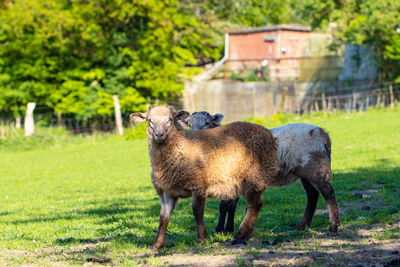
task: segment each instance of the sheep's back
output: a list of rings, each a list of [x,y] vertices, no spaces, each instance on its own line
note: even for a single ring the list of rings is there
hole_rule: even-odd
[[[285,179],[281,179],[280,185],[285,185],[291,183],[299,177],[289,174],[297,167],[304,167],[313,157],[317,153],[325,155],[330,161],[331,146],[331,142],[328,134],[324,130],[317,126],[311,124],[299,123],[292,123],[294,124],[289,124],[276,128],[271,129],[271,133],[276,139],[278,146],[278,160],[282,174],[286,175]]]
[[[261,126],[253,124],[241,122],[236,122],[212,129],[192,131],[188,131],[188,147],[192,147],[196,153],[189,153],[196,156],[204,162],[206,183],[208,184],[207,195],[211,197],[230,199],[239,196],[242,192],[242,188],[244,183],[248,184],[256,190],[263,191],[270,182],[269,179],[276,174],[278,168],[277,159],[277,150],[275,141],[272,135],[268,130]]]

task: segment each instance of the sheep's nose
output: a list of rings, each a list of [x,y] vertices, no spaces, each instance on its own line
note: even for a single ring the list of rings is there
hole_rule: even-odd
[[[154,133],[155,135],[155,139],[162,140],[164,140],[166,138],[166,134],[164,132],[160,131],[160,132],[158,131]]]

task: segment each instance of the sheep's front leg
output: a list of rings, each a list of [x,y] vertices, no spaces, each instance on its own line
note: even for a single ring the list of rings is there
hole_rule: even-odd
[[[197,195],[193,195],[192,199],[192,203],[193,215],[194,213],[197,229],[197,242],[199,243],[207,237],[207,233],[204,221],[204,210],[206,198],[202,196]]]
[[[302,184],[307,196],[307,202],[305,212],[302,220],[300,224],[297,228],[299,230],[305,230],[306,228],[311,226],[311,224],[316,208],[318,200],[319,194],[318,190],[315,189],[315,188],[310,182],[303,178],[301,178],[301,180]]]
[[[262,196],[262,192],[247,191],[244,195],[247,202],[247,210],[244,218],[239,228],[238,232],[235,236],[231,244],[246,244],[245,240],[253,231],[254,226],[259,214],[263,204]]]
[[[163,192],[163,194],[159,196],[161,204],[160,217],[159,227],[154,245],[151,247],[151,251],[156,251],[164,245],[166,231],[170,218],[170,216],[177,202],[177,198],[173,198],[169,196],[168,196],[166,192]]]

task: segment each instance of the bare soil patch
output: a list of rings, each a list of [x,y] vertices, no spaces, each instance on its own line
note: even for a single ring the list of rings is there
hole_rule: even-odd
[[[319,265],[344,266],[397,266],[400,262],[400,238],[385,240],[380,240],[379,236],[389,230],[400,230],[400,223],[390,225],[373,225],[355,229],[343,229],[338,236],[328,236],[326,233],[318,232],[297,240],[281,240],[277,242],[270,240],[269,245],[262,245],[260,240],[250,240],[248,245],[231,246],[229,241],[219,244],[222,250],[212,255],[203,255],[197,251],[193,250],[186,253],[163,256],[158,256],[158,260],[164,265],[171,266],[232,266],[236,265],[243,266],[301,266],[315,264]],[[141,266],[149,265],[149,261],[143,260]],[[279,244],[272,245],[274,242]]]
[[[134,255],[133,258],[137,260],[140,266],[158,265],[173,266],[283,266],[301,266],[314,264],[332,266],[400,266],[400,225],[398,221],[391,225],[380,224],[341,229],[339,236],[330,236],[324,232],[313,232],[297,239],[288,240],[274,239],[268,240],[268,244],[262,244],[262,240],[249,239],[248,245],[231,245],[229,240],[219,243],[215,243],[207,247],[169,255],[153,255],[149,257],[142,255]],[[40,266],[44,265],[61,266],[68,266],[68,258],[81,259],[85,266],[99,265],[106,266],[120,265],[123,261],[114,261],[106,254],[99,256],[96,252],[96,248],[108,242],[99,242],[65,248],[60,246],[37,250],[33,252],[10,250],[0,252],[0,265],[6,265],[4,260],[14,257],[23,257],[31,259],[24,266]],[[382,238],[388,231],[398,234],[387,239]]]

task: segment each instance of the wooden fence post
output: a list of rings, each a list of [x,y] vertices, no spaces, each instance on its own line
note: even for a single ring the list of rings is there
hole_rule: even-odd
[[[123,129],[122,122],[121,111],[119,102],[118,97],[117,95],[113,95],[113,99],[114,105],[115,113],[116,129],[118,134],[121,135],[123,134]]]
[[[324,115],[326,118],[327,112],[327,108],[325,96],[325,93],[323,93],[322,96],[322,103]]]
[[[26,112],[24,125],[25,129],[25,136],[31,136],[34,132],[34,123],[33,112],[36,104],[32,102],[30,102],[27,104],[27,108]]]
[[[16,120],[15,127],[17,129],[21,129],[21,118],[19,115],[17,118],[16,116]]]
[[[352,102],[351,104],[352,99],[351,96],[349,97],[348,98],[346,106],[346,113],[350,113],[351,109],[351,106]]]
[[[314,105],[315,104],[316,113],[317,112],[321,111],[320,110],[319,106],[318,101],[315,101]]]
[[[338,96],[336,96],[335,99],[335,110],[340,110],[340,100]]]
[[[328,97],[328,104],[327,109],[329,112],[333,112],[332,111],[333,108],[332,97]]]
[[[361,98],[360,97],[358,102],[359,106],[359,112],[362,113],[363,112],[364,104],[364,100]]]
[[[394,102],[393,87],[391,83],[389,87],[390,93],[390,104],[392,110],[394,107]]]
[[[377,108],[381,101],[381,93],[379,92],[378,94],[376,103],[375,108]]]
[[[6,140],[5,127],[5,126],[3,122],[0,122],[0,139],[4,140],[5,138]]]

